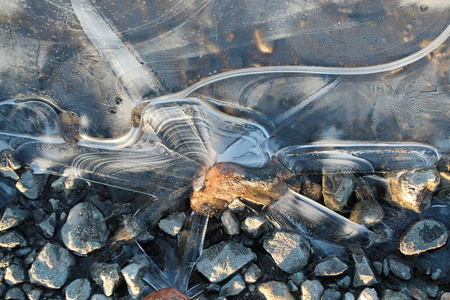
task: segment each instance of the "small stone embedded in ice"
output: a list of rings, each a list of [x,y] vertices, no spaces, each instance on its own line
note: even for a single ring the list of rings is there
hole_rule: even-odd
[[[306,277],[303,272],[297,272],[295,273],[290,275],[288,278],[293,281],[296,286],[300,287],[302,283],[306,280]]]
[[[185,218],[185,214],[183,213],[175,213],[177,214],[172,214],[172,215],[165,219],[160,220],[159,224],[158,225],[160,229],[166,233],[171,236],[176,236],[181,229],[182,226]]]
[[[447,230],[443,224],[437,221],[429,219],[424,219],[414,224],[404,232],[400,239],[400,250],[403,254],[408,255],[412,255],[419,254],[423,252],[442,247],[446,243],[448,238],[448,234]]]
[[[358,300],[378,300],[378,296],[376,290],[372,288],[365,288],[360,294],[358,297]]]
[[[440,300],[450,300],[450,292],[444,292],[441,296]]]
[[[7,248],[11,249],[17,247],[24,247],[28,244],[24,237],[19,233],[15,231],[9,231],[9,232],[0,236],[0,247]]]
[[[325,205],[329,208],[335,211],[341,211],[343,207],[347,204],[353,189],[353,181],[354,177],[353,174],[348,173],[338,174],[330,174],[324,173],[322,180],[322,192]]]
[[[299,271],[308,264],[310,253],[310,246],[308,241],[300,235],[286,232],[276,232],[268,238],[264,240],[263,246],[266,251],[271,255],[278,267],[287,273],[291,274]]]
[[[302,283],[301,287],[302,295],[302,299],[315,300],[320,300],[324,289],[323,285],[317,280],[307,280]]]
[[[331,288],[327,288],[323,293],[321,297],[321,300],[340,300],[341,298],[341,294],[338,290]]]
[[[29,272],[31,283],[37,283],[51,289],[59,289],[64,285],[70,273],[70,269],[75,265],[75,260],[69,252],[69,251],[55,244],[47,243],[41,250],[39,254],[33,263]]]
[[[345,276],[345,277],[337,281],[337,285],[341,288],[345,290],[349,288],[351,284],[351,280],[350,276]]]
[[[62,228],[61,233],[63,241],[67,248],[79,254],[84,255],[89,253],[104,246],[108,235],[108,231],[105,219],[99,210],[95,206],[88,202],[84,202],[77,205],[70,210],[69,215],[66,222]]]
[[[369,264],[369,260],[368,259],[361,248],[357,246],[352,246],[354,247],[349,247],[352,253],[352,257],[354,261],[355,270],[354,271],[353,286],[355,287],[366,286],[370,286],[377,283],[375,276]]]
[[[112,300],[113,298],[105,296],[106,295],[99,294],[95,294],[89,299],[92,300]]]
[[[65,292],[66,300],[88,300],[91,293],[91,286],[88,279],[77,279],[73,281],[66,287],[66,288]]]
[[[353,300],[355,299],[353,294],[350,292],[348,292],[344,294],[344,300]]]
[[[277,281],[271,281],[263,283],[262,283],[258,285],[257,290],[259,294],[267,300],[294,300],[295,298],[291,295],[288,287],[285,283]]]
[[[340,275],[345,272],[348,268],[349,267],[338,258],[334,256],[324,261],[317,264],[314,270],[314,274],[317,276],[336,276]]]
[[[222,213],[221,217],[221,221],[224,228],[225,233],[229,235],[235,235],[239,234],[240,230],[240,226],[239,221],[231,210],[227,209]]]
[[[15,209],[8,207],[7,207],[4,212],[2,217],[0,220],[0,231],[3,231],[8,229],[13,228],[19,225],[28,218],[25,211],[19,209]]]
[[[411,299],[411,298],[400,291],[394,291],[389,289],[385,289],[381,298],[383,300],[407,300]]]
[[[28,297],[29,300],[37,300],[41,299],[42,291],[43,293],[42,289],[35,287],[32,285],[27,283],[22,286],[22,290],[25,292]]]
[[[374,225],[380,222],[384,216],[384,212],[382,207],[377,201],[373,200],[362,200],[357,202],[353,208],[350,215],[349,219],[353,222],[369,227]]]
[[[399,257],[393,256],[389,256],[389,265],[390,269],[394,275],[404,280],[408,280],[411,279],[412,274],[411,273],[411,268],[407,264],[402,262]]]
[[[4,297],[5,300],[26,300],[26,297],[23,291],[18,287],[9,288]]]
[[[147,271],[148,267],[146,258],[142,256],[133,260],[140,262],[138,263],[131,263],[121,270],[121,272],[127,284],[129,294],[135,299],[141,299],[142,294],[147,287],[147,283],[144,282],[142,278],[145,272]]]
[[[53,237],[54,234],[57,221],[56,218],[56,214],[54,211],[50,216],[39,223],[35,225],[42,231],[43,235],[47,238],[49,238]]]
[[[104,294],[107,296],[111,296],[121,281],[120,272],[118,265],[114,264],[98,263],[94,263],[91,270],[91,274],[93,279],[99,286],[103,288]]]
[[[323,199],[322,190],[322,185],[318,183],[314,182],[307,176],[303,176],[302,179],[300,194],[301,194],[307,197],[316,201],[319,201]]]
[[[257,265],[252,263],[247,269],[244,274],[244,278],[246,283],[255,283],[258,279],[262,277],[262,271]]]
[[[5,272],[4,279],[8,285],[13,285],[25,282],[25,272],[22,266],[15,264],[11,264],[11,265],[7,267]]]
[[[257,216],[249,216],[242,222],[241,226],[242,230],[254,238],[258,237],[261,232],[263,229],[265,224],[265,220]]]
[[[238,295],[240,293],[244,290],[246,286],[244,281],[241,275],[237,274],[227,283],[221,288],[220,295],[225,297]]]
[[[30,199],[37,199],[42,196],[43,192],[44,192],[46,183],[49,175],[41,174],[34,174],[32,170],[27,170],[19,179],[16,184],[16,188],[25,196]]]
[[[232,275],[248,263],[256,259],[256,255],[250,249],[231,241],[224,241],[215,245],[214,245],[209,248],[204,250],[197,262],[197,270],[205,276],[210,282],[215,283],[219,282],[231,276]]]
[[[418,170],[411,172],[405,172],[398,175],[388,176],[389,182],[389,192],[393,202],[399,206],[413,210],[420,213],[429,207],[431,198],[431,194],[437,187],[440,181],[439,174],[434,170]]]

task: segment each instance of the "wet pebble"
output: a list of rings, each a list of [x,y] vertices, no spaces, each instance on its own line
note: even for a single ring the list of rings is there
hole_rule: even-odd
[[[19,233],[16,231],[11,231],[7,233],[0,236],[0,247],[12,249],[13,248],[20,247],[24,247],[28,244],[24,237]]]
[[[246,283],[254,283],[259,279],[262,277],[262,270],[255,264],[251,264],[247,269],[244,274],[244,279]]]
[[[77,279],[73,281],[66,287],[66,288],[65,292],[66,300],[88,300],[91,293],[91,286],[88,279]]]
[[[407,280],[411,279],[411,268],[406,264],[401,261],[398,257],[394,256],[390,256],[389,259],[389,266],[392,273],[399,278],[404,279],[402,280]]]
[[[354,261],[355,270],[354,271],[353,286],[355,287],[366,286],[370,286],[377,283],[375,276],[369,264],[369,261],[360,247],[351,247],[352,257]]]
[[[12,264],[6,268],[5,272],[4,279],[7,284],[12,285],[18,284],[24,282],[26,278],[25,275],[25,271],[22,266],[16,264]]]
[[[345,272],[348,268],[349,267],[338,258],[334,256],[316,265],[314,272],[315,275],[324,277],[329,276],[337,276]]]
[[[240,226],[239,221],[235,215],[231,210],[228,209],[223,212],[221,216],[221,220],[225,233],[232,236],[240,233]]]
[[[341,299],[341,294],[338,290],[330,288],[324,291],[321,297],[321,300],[337,300]]]
[[[258,285],[257,290],[258,292],[264,299],[269,300],[294,300],[294,298],[290,293],[288,286],[285,283],[277,281],[270,281],[268,282],[262,283]]]
[[[28,217],[25,211],[15,208],[7,207],[4,212],[2,217],[0,220],[0,231],[3,231],[12,228],[16,227],[19,225],[28,218]]]
[[[308,241],[300,235],[286,232],[276,232],[268,238],[264,240],[263,247],[272,257],[279,268],[286,272],[291,274],[299,271],[308,264],[310,253],[310,246]]]
[[[343,207],[347,204],[353,189],[353,181],[354,175],[349,173],[337,174],[332,174],[324,173],[322,180],[322,192],[325,205],[329,208],[335,211],[341,211]]]
[[[301,287],[302,299],[307,300],[320,300],[322,294],[324,290],[324,288],[322,284],[317,280],[307,280],[302,283]]]
[[[232,241],[223,241],[204,250],[201,256],[197,262],[197,270],[205,276],[210,282],[215,283],[219,282],[229,277],[239,270],[248,263],[256,259],[256,256],[252,250]]]
[[[167,218],[160,220],[159,224],[158,225],[160,229],[166,233],[171,236],[176,236],[180,230],[183,224],[185,218],[185,214],[183,213],[177,213],[171,215]]]
[[[62,229],[61,233],[63,241],[67,248],[78,254],[84,255],[89,253],[104,246],[108,233],[107,225],[103,216],[95,206],[88,202],[84,202],[77,205],[70,210],[67,220]]]
[[[246,286],[244,280],[240,274],[236,274],[230,281],[224,285],[223,286],[220,291],[220,296],[221,296],[225,297],[238,295],[240,293],[244,290]]]
[[[42,249],[37,257],[34,261],[29,272],[31,283],[37,283],[49,288],[56,289],[61,288],[65,283],[70,273],[70,269],[75,265],[75,260],[67,250],[55,244],[47,243]]]
[[[98,263],[94,263],[94,264],[91,270],[91,274],[94,281],[102,288],[105,295],[110,297],[119,284],[121,280],[119,267],[115,264]]]
[[[24,172],[16,184],[16,188],[26,197],[30,199],[37,199],[41,197],[45,189],[45,186],[49,175],[39,174],[34,174],[32,170],[28,170]]]
[[[359,295],[357,299],[360,300],[378,300],[378,296],[376,290],[372,288],[365,288]]]
[[[412,255],[419,254],[423,252],[442,247],[447,241],[448,237],[448,233],[444,225],[437,221],[429,219],[425,219],[413,224],[410,228],[405,231],[400,240],[400,250],[403,254],[408,255]]]

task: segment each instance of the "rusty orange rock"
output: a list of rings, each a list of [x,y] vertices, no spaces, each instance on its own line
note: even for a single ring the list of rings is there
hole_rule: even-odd
[[[166,288],[155,291],[152,292],[143,298],[143,300],[189,300],[189,297],[181,292],[177,289],[173,287],[171,288]]]

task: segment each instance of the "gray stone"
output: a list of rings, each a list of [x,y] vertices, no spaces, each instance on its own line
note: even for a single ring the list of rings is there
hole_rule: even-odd
[[[400,239],[400,250],[403,254],[408,255],[413,255],[417,254],[434,249],[442,247],[447,242],[448,236],[447,230],[443,224],[437,221],[429,219],[425,219],[418,222],[414,224],[408,229],[405,232]]]
[[[334,256],[316,265],[316,266],[314,270],[314,274],[317,276],[321,276],[325,277],[330,276],[337,276],[344,273],[348,268],[349,267],[338,258]]]
[[[265,220],[257,216],[249,216],[242,222],[241,226],[242,230],[254,238],[258,237],[263,230],[264,232],[265,226]]]
[[[299,271],[308,264],[310,253],[310,246],[308,241],[300,235],[286,232],[276,232],[268,238],[264,240],[263,246],[267,252],[271,255],[277,266],[286,272],[291,274]]]
[[[408,280],[411,279],[411,268],[406,264],[402,262],[399,258],[394,256],[390,256],[389,259],[389,263],[390,269],[394,275],[404,280]]]
[[[431,298],[436,298],[438,296],[439,292],[439,288],[437,284],[426,284],[424,287],[424,289],[428,297],[429,296]]]
[[[302,283],[301,288],[302,295],[302,299],[307,300],[320,300],[322,294],[324,290],[324,288],[321,283],[317,280],[307,280]]]
[[[383,263],[381,262],[375,261],[374,260],[373,265],[378,275],[382,275],[381,274],[383,271]]]
[[[416,171],[410,171],[401,173],[400,175],[396,174],[392,176],[388,176],[389,182],[389,191],[393,202],[399,206],[413,210],[420,213],[429,207],[432,193],[438,185],[440,180],[439,174],[434,170],[418,170]]]
[[[7,248],[11,249],[17,247],[23,247],[27,246],[27,242],[23,236],[19,233],[15,231],[11,231],[7,233],[0,236],[0,247]]]
[[[288,283],[287,283],[289,290],[293,292],[297,292],[299,289],[297,285],[295,285],[295,284],[292,280],[288,280]]]
[[[215,283],[219,282],[231,276],[232,275],[248,263],[256,259],[256,255],[252,251],[252,250],[232,241],[224,241],[203,251],[203,253],[197,262],[197,270],[204,275],[210,282]]]
[[[34,174],[32,170],[27,170],[19,179],[16,184],[16,188],[25,196],[30,199],[37,199],[41,197],[45,189],[45,186],[49,175],[41,174]]]
[[[381,299],[384,300],[408,300],[411,298],[401,292],[394,291],[389,289],[385,289],[383,292]]]
[[[378,300],[378,296],[376,290],[372,288],[365,288],[360,294],[358,297],[358,300]]]
[[[75,260],[67,250],[55,244],[47,243],[42,249],[37,257],[34,261],[29,272],[31,283],[37,283],[49,288],[58,289],[64,285],[70,273],[70,269],[75,265]]]
[[[258,292],[264,299],[269,300],[294,300],[294,298],[290,293],[288,286],[285,283],[277,281],[270,281],[268,282],[262,283],[258,285],[257,290]]]
[[[444,272],[439,268],[436,269],[431,272],[431,278],[436,281],[442,279],[444,274],[443,274]]]
[[[346,294],[345,292],[344,299],[345,300],[353,300],[355,299],[353,294],[351,292],[347,292]]]
[[[372,226],[380,222],[384,216],[384,212],[382,207],[377,201],[373,200],[362,200],[357,202],[353,208],[350,215],[349,219],[354,222],[368,227]]]
[[[255,264],[251,264],[245,272],[244,275],[244,279],[246,283],[254,283],[259,279],[261,278],[262,274],[262,270]]]
[[[18,284],[24,282],[26,278],[25,276],[25,272],[22,266],[16,264],[12,264],[6,268],[4,278],[7,284],[12,285]]]
[[[105,296],[106,295],[96,294],[94,295],[89,299],[92,300],[112,300],[113,298]]]
[[[140,263],[131,263],[121,270],[121,272],[127,284],[129,294],[135,299],[142,299],[142,294],[145,290],[147,288],[147,284],[142,279],[145,273],[148,269],[147,259],[144,257],[135,259],[133,260]]]
[[[440,300],[450,300],[450,292],[445,292],[441,295]]]
[[[234,200],[228,205],[228,209],[234,213],[238,213],[246,211],[245,210],[245,204],[241,201],[237,199]]]
[[[32,263],[35,259],[37,255],[36,250],[33,249],[25,258],[24,261],[23,259],[24,264],[28,265]]]
[[[66,288],[65,292],[66,300],[88,300],[91,293],[91,286],[88,279],[77,279],[73,281],[66,287]]]
[[[244,280],[240,274],[237,274],[227,283],[221,288],[220,295],[225,297],[238,295],[240,293],[246,288]]]
[[[23,291],[18,287],[9,288],[5,295],[5,300],[26,300],[26,297]]]
[[[2,174],[2,176],[16,180],[19,178],[16,172],[15,171],[21,168],[21,163],[18,158],[16,153],[13,150],[9,149],[3,149],[0,153],[0,174]]]
[[[329,208],[335,211],[341,211],[348,201],[353,189],[353,181],[354,177],[353,174],[348,173],[338,174],[332,174],[324,173],[322,179],[322,192],[325,205]]]
[[[390,271],[389,262],[388,258],[387,257],[383,259],[383,275],[386,277],[388,277]]]
[[[7,207],[4,212],[2,217],[0,220],[0,231],[3,231],[8,229],[13,228],[19,225],[25,221],[28,217],[25,211],[15,208],[15,209],[8,207]]]
[[[350,276],[345,276],[345,277],[337,281],[337,285],[341,288],[345,290],[349,288],[351,284],[351,280]]]
[[[104,217],[96,207],[90,203],[85,202],[77,205],[71,209],[68,218],[61,231],[62,239],[67,248],[79,254],[84,255],[89,253],[104,246],[108,235],[108,229]]]
[[[239,234],[240,230],[240,226],[239,221],[231,210],[227,209],[222,213],[221,217],[221,221],[224,228],[225,233],[229,235],[235,235]]]
[[[306,277],[303,272],[297,272],[295,273],[290,275],[288,278],[293,281],[293,282],[296,286],[300,287],[302,283],[306,280]]]
[[[158,225],[160,229],[166,233],[171,236],[176,236],[181,229],[182,226],[185,218],[185,214],[183,213],[177,213],[169,216],[168,218],[160,220],[159,224]]]
[[[352,253],[352,257],[354,261],[355,267],[353,282],[354,287],[366,286],[370,286],[377,283],[375,276],[369,264],[369,261],[360,247],[349,247]]]
[[[56,213],[53,212],[50,216],[42,221],[36,225],[42,232],[43,234],[46,238],[50,238],[53,237],[55,230],[57,222],[57,218]]]
[[[114,291],[120,283],[121,280],[119,267],[114,264],[98,263],[94,263],[92,268],[91,273],[93,280],[103,289],[105,296],[112,296]]]
[[[341,294],[338,290],[330,288],[324,291],[321,297],[321,300],[337,300],[341,299]]]
[[[30,284],[24,284],[22,287],[22,289],[26,294],[29,300],[37,300],[41,299],[41,296],[43,291],[40,289]]]
[[[429,299],[427,295],[421,290],[415,286],[413,285],[412,285],[407,288],[410,297],[416,300],[427,300]]]

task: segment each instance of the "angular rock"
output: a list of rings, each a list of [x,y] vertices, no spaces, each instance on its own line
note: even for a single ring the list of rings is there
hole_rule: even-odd
[[[409,228],[405,231],[400,239],[400,250],[403,254],[408,255],[412,255],[419,254],[423,252],[442,247],[447,241],[448,237],[448,233],[444,225],[437,221],[429,219],[424,219],[414,224]]]
[[[37,288],[30,284],[24,284],[22,287],[22,289],[26,294],[29,300],[37,300],[41,299],[42,291],[41,289]]]
[[[185,218],[185,214],[183,213],[176,213],[178,214],[173,214],[167,218],[165,219],[160,220],[160,221],[158,225],[160,229],[166,233],[171,236],[176,236],[181,229],[182,226]]]
[[[94,295],[89,299],[92,300],[112,300],[113,298],[105,296],[106,295],[96,294]]]
[[[249,262],[256,259],[256,255],[250,249],[231,241],[224,241],[203,251],[203,253],[197,262],[197,270],[205,276],[210,282],[215,283],[219,282],[231,276]]]
[[[88,279],[77,279],[73,281],[72,281],[66,288],[65,292],[66,300],[87,300],[89,297],[91,293],[91,286]]]
[[[23,291],[18,287],[9,288],[5,295],[5,300],[26,300],[26,297]]]
[[[341,211],[348,201],[353,189],[353,183],[354,175],[349,173],[337,174],[332,174],[324,173],[322,179],[322,192],[325,205],[329,208],[335,211]]]
[[[352,257],[354,261],[355,265],[355,269],[354,273],[353,284],[354,287],[366,286],[370,286],[377,283],[375,276],[369,264],[369,261],[360,247],[349,247],[352,253]]]
[[[26,277],[25,276],[25,271],[22,266],[16,264],[12,264],[6,268],[4,279],[8,285],[13,285],[25,282]]]
[[[344,298],[344,300],[353,300],[355,299],[354,295],[350,292],[346,292],[348,293],[345,293]]]
[[[221,217],[221,221],[224,228],[225,233],[229,235],[235,235],[239,234],[240,230],[240,226],[239,221],[231,210],[227,209],[222,213]]]
[[[244,280],[240,274],[238,274],[235,276],[227,283],[221,288],[220,295],[224,297],[233,296],[237,295],[242,292],[245,288],[246,286]]]
[[[292,280],[288,280],[287,284],[290,291],[295,292],[297,292],[299,289],[297,285],[295,285],[295,284]]]
[[[392,176],[388,176],[389,182],[389,192],[394,203],[402,207],[410,209],[420,213],[429,207],[432,193],[438,185],[440,180],[439,174],[434,170],[419,170],[415,171],[404,172],[399,175]]]
[[[25,211],[18,209],[12,209],[14,208],[7,207],[4,212],[2,217],[0,220],[0,231],[3,231],[8,229],[13,228],[19,225],[28,218],[28,217]]]
[[[341,299],[341,294],[338,290],[331,288],[329,288],[324,291],[321,297],[321,300],[337,300]]]
[[[0,153],[0,174],[2,174],[2,176],[16,180],[19,178],[16,172],[15,171],[21,168],[21,163],[18,158],[16,152],[10,149],[3,149]]]
[[[321,283],[317,280],[305,280],[301,286],[302,298],[302,299],[309,300],[320,300],[322,294],[324,290],[324,288]]]
[[[0,247],[7,248],[11,249],[17,247],[23,247],[27,246],[27,242],[23,236],[19,233],[15,231],[11,231],[7,233],[0,236]]]
[[[148,268],[147,262],[145,256],[140,259],[134,259],[140,263],[131,263],[121,270],[121,272],[127,284],[129,294],[135,299],[141,299],[142,294],[147,287],[147,284],[143,280],[143,275],[147,272]]]
[[[86,193],[86,182],[73,176],[67,177],[61,177],[54,181],[51,185],[53,192],[57,193],[58,197],[65,201],[68,205],[72,206],[79,202]]]
[[[254,238],[258,237],[263,230],[264,230],[265,220],[257,216],[249,216],[242,222],[241,226],[242,230]]]
[[[277,265],[280,268],[284,271],[291,274],[299,271],[307,265],[310,255],[310,245],[308,241],[300,235],[286,232],[276,232],[268,238],[264,240],[263,246],[266,251],[270,254]]]
[[[338,282],[337,280],[337,285],[344,290],[348,289],[349,288],[351,284],[351,280],[350,276],[345,276],[345,277],[341,279]]]
[[[297,272],[287,277],[298,287],[300,287],[302,283],[306,280],[306,277],[303,272]]]
[[[42,231],[43,235],[47,238],[49,238],[53,237],[55,230],[57,222],[57,218],[56,213],[53,212],[50,216],[39,223],[35,225]]]
[[[267,300],[294,300],[294,297],[291,295],[288,287],[285,283],[277,281],[271,281],[263,283],[262,283],[258,285],[257,290],[259,294]]]
[[[348,268],[349,267],[338,258],[334,256],[316,265],[314,272],[315,275],[324,277],[329,276],[337,276],[345,272]]]
[[[98,263],[94,263],[92,268],[91,273],[93,280],[103,289],[105,296],[112,296],[114,291],[120,283],[121,280],[119,267],[114,264]]]
[[[410,298],[406,295],[403,293],[399,291],[399,292],[388,289],[385,289],[383,292],[381,299],[384,300],[409,300]]]
[[[34,174],[32,170],[27,170],[19,179],[16,184],[16,188],[25,196],[30,199],[37,199],[41,197],[45,189],[45,186],[49,175],[41,174]]]
[[[314,182],[309,178],[307,176],[303,176],[302,180],[300,193],[305,196],[316,201],[318,201],[322,200],[323,196],[322,195],[322,185],[318,183]]]
[[[29,271],[29,275],[31,283],[38,283],[48,288],[57,289],[61,288],[65,283],[70,273],[70,269],[75,265],[75,260],[67,250],[55,244],[47,243],[42,249],[37,257],[34,261]]]
[[[235,199],[228,205],[228,209],[234,213],[236,214],[237,213],[244,212],[245,210],[245,204],[241,201],[237,199]]]
[[[378,296],[376,290],[372,288],[365,288],[360,294],[358,297],[358,300],[378,300]]]
[[[389,265],[390,269],[394,275],[404,280],[408,280],[411,279],[412,274],[411,273],[411,268],[406,264],[402,262],[399,258],[394,256],[390,256],[389,259]]]
[[[244,274],[244,279],[246,283],[255,283],[262,275],[262,270],[255,264],[251,264]]]
[[[63,241],[67,248],[79,254],[84,255],[89,253],[104,246],[108,235],[108,229],[104,217],[96,207],[90,203],[86,202],[77,205],[71,209],[67,220],[62,229],[61,233]]]

